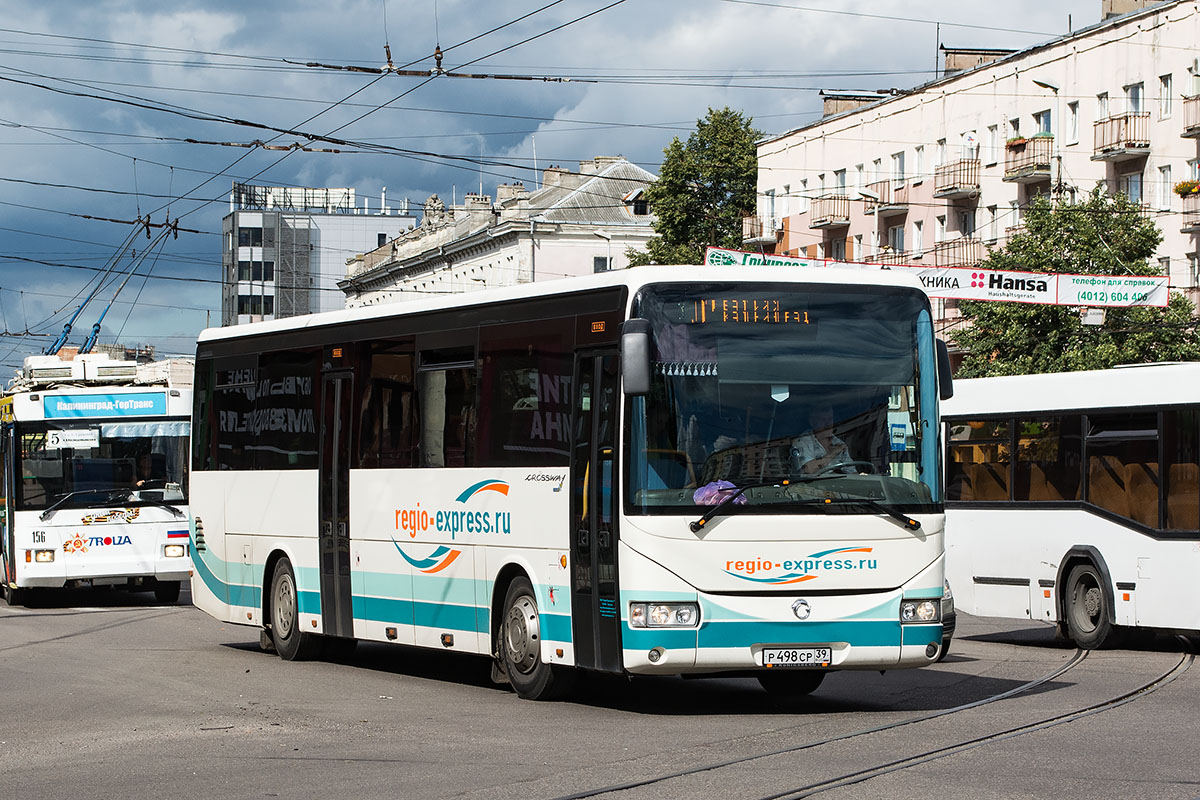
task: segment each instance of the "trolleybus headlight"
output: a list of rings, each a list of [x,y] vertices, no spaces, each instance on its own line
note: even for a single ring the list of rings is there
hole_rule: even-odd
[[[55,554],[55,550],[34,550],[34,560],[39,563],[48,563],[54,561]]]
[[[928,623],[940,621],[940,599],[938,600],[910,600],[902,601],[900,608],[900,619],[902,623]]]
[[[164,555],[169,558],[178,557],[183,557],[186,553],[186,549],[184,545],[178,544],[169,544],[165,546]]]
[[[629,623],[631,627],[643,628],[652,627],[694,627],[698,624],[699,616],[699,608],[697,603],[630,603]]]

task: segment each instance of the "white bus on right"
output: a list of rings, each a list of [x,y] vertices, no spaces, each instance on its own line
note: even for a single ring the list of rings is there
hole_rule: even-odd
[[[1109,370],[956,380],[953,398],[942,402],[946,451],[946,572],[958,609],[972,615],[1031,619],[1054,623],[1080,647],[1090,649],[1115,644],[1132,629],[1200,632],[1200,363],[1127,366]]]

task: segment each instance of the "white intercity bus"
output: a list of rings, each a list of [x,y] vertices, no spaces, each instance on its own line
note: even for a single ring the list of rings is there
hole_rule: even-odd
[[[190,577],[188,500],[188,443],[192,398],[190,389],[171,387],[164,371],[161,383],[139,383],[137,364],[92,354],[62,361],[56,356],[30,356],[12,387],[0,399],[0,553],[3,563],[3,593],[10,606],[22,603],[33,590],[81,586],[121,586],[154,592],[160,602],[178,601],[181,583]]]
[[[487,655],[522,697],[541,698],[561,693],[577,669],[630,674],[744,674],[781,693],[810,693],[828,670],[913,668],[935,662],[942,644],[943,538],[939,394],[948,390],[948,361],[933,334],[928,300],[915,280],[883,272],[827,268],[652,266],[580,278],[403,302],[204,331],[197,349],[192,474],[194,603],[220,620],[262,628],[262,642],[290,660],[373,640]],[[849,455],[819,469],[799,463],[811,416],[829,413],[832,434]]]
[[[1034,619],[1056,624],[1081,647],[1092,648],[1116,642],[1130,629],[1200,630],[1200,380],[1200,364],[1158,364],[1098,371],[957,380],[954,397],[943,406],[946,434],[947,572],[958,608],[975,615]]]

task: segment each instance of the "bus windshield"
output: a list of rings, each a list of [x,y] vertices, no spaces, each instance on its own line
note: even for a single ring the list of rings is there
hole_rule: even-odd
[[[43,510],[59,502],[58,508],[137,505],[143,503],[187,502],[188,443],[189,423],[184,420],[105,422],[75,421],[68,423],[18,423],[16,435],[18,444],[15,465],[17,510]]]
[[[632,513],[694,513],[699,507],[714,504],[736,488],[752,486],[734,501],[741,511],[771,513],[872,513],[870,501],[910,512],[940,511],[937,405],[933,339],[927,300],[916,290],[866,286],[693,284],[652,287],[639,294],[633,314],[651,322],[653,374],[649,395],[633,398],[629,499]]]

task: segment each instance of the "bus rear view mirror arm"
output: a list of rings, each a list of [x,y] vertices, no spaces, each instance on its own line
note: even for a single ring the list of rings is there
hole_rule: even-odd
[[[649,392],[651,375],[650,344],[650,325],[648,320],[637,318],[626,321],[623,325],[621,340],[621,361],[622,377],[625,393],[631,396],[645,395]]]

